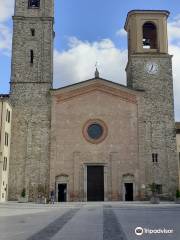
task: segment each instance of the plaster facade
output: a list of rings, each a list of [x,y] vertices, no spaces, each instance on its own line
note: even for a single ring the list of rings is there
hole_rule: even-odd
[[[132,175],[139,189],[139,172],[138,149],[137,126],[137,103],[138,93],[136,97],[133,91],[101,79],[94,79],[79,85],[77,89],[73,86],[68,89],[61,89],[52,91],[52,111],[51,136],[50,187],[54,188],[55,180],[57,176],[68,176],[69,194],[69,200],[74,201],[87,200],[86,177],[86,166],[93,165],[102,165],[105,169],[105,200],[117,200],[123,198],[123,176]],[[102,142],[93,144],[86,139],[83,133],[83,128],[85,124],[89,119],[98,119],[102,121],[106,124],[108,133],[106,138]],[[135,199],[139,199],[139,193],[135,190],[134,195]]]
[[[11,128],[12,110],[11,105],[10,105],[8,100],[8,96],[0,95],[0,202],[5,202],[8,198],[8,184],[9,168],[10,150],[11,132]]]

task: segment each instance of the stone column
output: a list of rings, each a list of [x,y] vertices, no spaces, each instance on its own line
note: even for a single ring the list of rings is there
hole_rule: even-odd
[[[112,201],[116,201],[119,200],[119,191],[118,186],[119,186],[118,182],[119,184],[118,177],[118,153],[114,152],[115,153],[110,153],[110,158],[111,174],[111,199]]]
[[[108,167],[106,163],[104,166],[104,201],[108,201],[109,200],[108,197]]]
[[[72,197],[74,201],[79,201],[80,199],[80,152],[74,152],[73,155],[74,172],[74,176],[73,183],[74,183],[73,190],[74,188],[73,192]]]

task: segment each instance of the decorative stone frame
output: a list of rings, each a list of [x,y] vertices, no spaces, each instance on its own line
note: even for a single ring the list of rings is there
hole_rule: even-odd
[[[66,198],[67,196],[67,203],[69,200],[69,176],[66,174],[63,174],[56,176],[55,181],[55,199],[57,203],[58,201],[58,184],[66,184],[67,186],[67,193]]]
[[[84,190],[84,202],[87,202],[87,167],[90,166],[102,166],[104,169],[104,200],[105,202],[108,201],[108,165],[105,163],[84,163],[83,166],[82,171],[83,169],[83,177],[84,181],[82,182],[84,182],[83,186]]]
[[[99,119],[92,119],[88,120],[84,125],[83,130],[83,135],[85,139],[89,142],[93,144],[98,144],[104,141],[108,134],[108,128],[104,121],[103,121]],[[101,137],[97,139],[95,139],[91,138],[88,134],[88,127],[93,124],[98,124],[103,128],[103,132]]]
[[[122,193],[123,201],[125,201],[125,183],[132,183],[133,185],[133,201],[137,200],[136,199],[136,187],[134,174],[128,173],[127,174],[123,174],[122,177]]]

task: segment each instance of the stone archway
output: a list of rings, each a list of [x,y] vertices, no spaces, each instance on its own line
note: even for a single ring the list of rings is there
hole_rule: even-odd
[[[56,190],[55,188],[56,195],[56,201],[59,202],[65,202],[69,201],[69,176],[66,174],[63,174],[56,176],[55,180],[56,184],[55,185]]]
[[[133,201],[135,197],[135,182],[134,175],[130,173],[126,173],[128,174],[124,174],[122,180],[122,186],[123,184],[122,188],[123,194],[122,192],[123,200],[124,201]]]

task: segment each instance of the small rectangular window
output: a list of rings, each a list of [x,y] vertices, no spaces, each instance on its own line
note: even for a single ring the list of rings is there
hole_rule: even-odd
[[[9,110],[8,117],[8,123],[10,123],[11,119],[11,112]]]
[[[7,108],[6,115],[6,122],[10,123],[10,112]]]
[[[8,112],[9,112],[7,108],[6,113],[6,122],[8,122]]]
[[[153,152],[152,154],[152,161],[154,164],[155,161],[155,157]]]
[[[35,36],[35,29],[31,29],[31,36]]]
[[[7,169],[7,157],[4,157],[3,166],[3,171],[6,171]]]
[[[7,157],[6,157],[5,170],[6,172],[7,170]]]
[[[158,163],[158,154],[156,153],[152,153],[152,162],[154,163]]]
[[[155,157],[155,162],[158,163],[158,154],[156,152]]]
[[[9,144],[9,137],[8,133],[5,132],[5,146],[8,146]]]
[[[3,166],[3,171],[6,171],[4,170],[5,168],[5,159],[4,157]]]
[[[34,60],[34,51],[32,50],[30,50],[30,63],[33,64]]]

